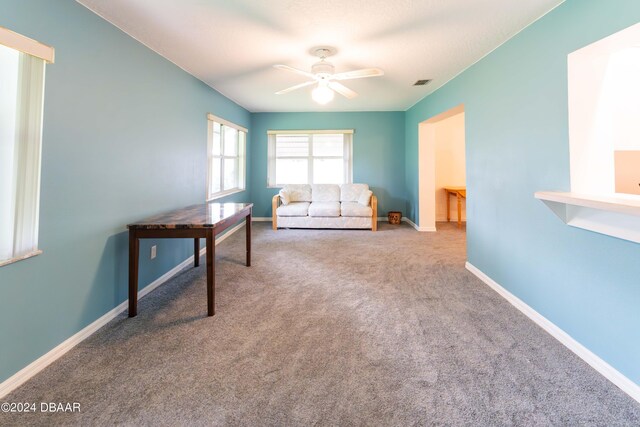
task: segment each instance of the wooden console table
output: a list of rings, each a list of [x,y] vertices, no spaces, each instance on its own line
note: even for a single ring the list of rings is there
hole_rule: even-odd
[[[450,221],[450,196],[452,195],[456,196],[457,202],[457,207],[458,225],[460,228],[462,223],[461,218],[461,201],[463,198],[466,199],[466,187],[443,187],[447,195],[447,221]]]
[[[215,236],[245,218],[246,224],[246,265],[251,266],[251,230],[252,204],[242,203],[209,203],[196,205],[154,216],[127,226],[129,230],[129,317],[137,316],[139,249],[139,238],[194,238],[194,267],[199,265],[200,248],[199,239],[206,238],[207,297],[208,316],[213,316],[215,312]]]

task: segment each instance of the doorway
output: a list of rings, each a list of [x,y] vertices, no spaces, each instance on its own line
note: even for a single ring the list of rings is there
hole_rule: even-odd
[[[447,197],[451,197],[449,215],[452,221],[458,221],[458,208],[457,199],[444,190],[445,187],[466,188],[465,127],[465,120],[464,105],[460,105],[428,119],[419,124],[419,231],[436,231],[436,221],[447,221]],[[466,199],[461,199],[461,220],[466,222]]]

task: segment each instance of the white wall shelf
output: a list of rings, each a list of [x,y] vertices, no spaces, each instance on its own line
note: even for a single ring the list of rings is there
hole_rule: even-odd
[[[535,193],[535,197],[541,200],[564,222],[568,225],[635,242],[640,244],[640,198],[631,198],[596,196],[580,194],[569,192],[558,192],[540,191]]]

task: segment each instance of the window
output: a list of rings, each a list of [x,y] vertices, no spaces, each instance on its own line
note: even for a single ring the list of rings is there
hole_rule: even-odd
[[[352,130],[332,131],[268,131],[268,187],[278,187],[287,184],[340,184],[352,182]]]
[[[640,97],[640,22],[570,53],[567,60],[568,90],[570,192],[557,192],[539,191],[534,196],[542,201],[567,225],[580,228],[633,242],[640,243],[640,156],[640,105],[637,101]]]
[[[571,191],[579,194],[640,199],[640,120],[640,104],[638,100],[640,96],[640,23],[630,27],[568,54],[568,81],[569,148]]]
[[[209,132],[208,157],[207,201],[231,194],[245,189],[245,162],[246,138],[247,130],[234,124],[209,114],[208,119]]]
[[[53,62],[53,49],[28,38],[0,27],[0,266],[39,254],[38,241],[40,173],[45,62]]]

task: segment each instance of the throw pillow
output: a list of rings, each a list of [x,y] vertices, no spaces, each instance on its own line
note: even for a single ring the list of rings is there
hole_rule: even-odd
[[[366,190],[368,191],[363,191],[360,195],[358,199],[358,203],[364,206],[369,206],[371,197],[372,195],[373,194],[371,190]]]
[[[279,192],[279,196],[281,201],[283,205],[288,205],[290,202],[290,193],[284,190],[280,190]]]

